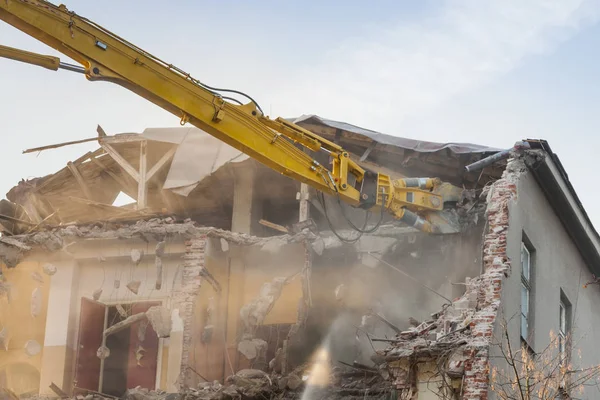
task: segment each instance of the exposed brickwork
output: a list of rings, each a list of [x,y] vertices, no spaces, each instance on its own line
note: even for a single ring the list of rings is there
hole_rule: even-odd
[[[484,273],[478,279],[477,310],[471,322],[471,330],[475,339],[468,347],[469,358],[465,365],[465,373],[463,387],[463,399],[476,400],[484,400],[488,399],[489,373],[489,348],[492,338],[494,325],[500,305],[503,279],[510,273],[511,263],[507,256],[507,234],[509,226],[509,203],[517,196],[517,183],[519,176],[525,169],[523,162],[519,159],[511,159],[501,179],[493,184],[488,194],[486,215],[488,228],[483,243],[483,259]]]
[[[188,240],[185,242],[186,247],[182,272],[181,289],[174,294],[174,303],[173,307],[179,309],[179,314],[183,321],[183,346],[181,362],[181,366],[180,385],[185,385],[188,379],[189,372],[188,365],[193,333],[192,331],[195,308],[195,303],[201,287],[203,271],[205,267],[205,251],[207,243],[207,237],[203,235]]]

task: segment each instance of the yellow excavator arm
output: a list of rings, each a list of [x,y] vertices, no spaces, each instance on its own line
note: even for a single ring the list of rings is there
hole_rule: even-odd
[[[456,201],[461,192],[458,188],[430,178],[413,178],[393,180],[387,175],[364,169],[352,160],[347,152],[338,145],[281,118],[271,119],[264,115],[257,103],[248,96],[237,91],[213,88],[192,77],[182,70],[157,58],[89,20],[70,11],[64,5],[56,6],[44,0],[0,0],[0,19],[78,62],[81,66],[63,63],[58,58],[0,46],[0,56],[54,70],[63,69],[83,73],[89,81],[108,81],[121,85],[179,117],[182,124],[190,123],[278,172],[309,185],[319,191],[337,196],[345,203],[368,210],[386,210],[405,223],[426,232],[454,232],[439,215],[446,201]],[[320,164],[300,147],[317,152],[322,151],[329,154],[332,162],[330,168]],[[245,105],[223,94],[244,95],[250,101]]]

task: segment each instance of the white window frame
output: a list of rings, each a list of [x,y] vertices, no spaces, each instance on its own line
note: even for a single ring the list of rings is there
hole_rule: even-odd
[[[521,244],[521,288],[520,286],[521,294],[521,311],[520,328],[521,338],[526,342],[528,342],[530,330],[531,315],[530,311],[531,297],[531,274],[532,270],[531,253],[532,253],[523,241]]]
[[[559,345],[559,349],[561,356],[561,361],[563,362],[567,361],[568,357],[568,339],[570,331],[570,317],[569,313],[570,309],[569,304],[563,299],[561,294],[559,306],[559,326],[558,333]]]

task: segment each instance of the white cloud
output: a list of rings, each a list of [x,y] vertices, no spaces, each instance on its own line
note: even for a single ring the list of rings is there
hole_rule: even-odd
[[[420,22],[391,28],[383,27],[366,38],[350,38],[329,53],[324,61],[305,68],[292,76],[285,77],[274,103],[279,105],[277,112],[286,116],[311,112],[392,132],[402,118],[422,114],[456,95],[473,90],[516,68],[529,56],[551,51],[559,44],[573,35],[586,25],[597,20],[600,4],[597,0],[516,0],[496,1],[466,0],[444,2],[439,12]]]

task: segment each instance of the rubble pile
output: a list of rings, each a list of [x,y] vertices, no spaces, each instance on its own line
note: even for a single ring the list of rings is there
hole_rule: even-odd
[[[476,342],[476,336],[471,329],[477,305],[477,297],[481,282],[479,278],[473,279],[466,278],[466,293],[451,303],[446,304],[440,311],[431,315],[431,319],[423,322],[414,324],[408,330],[399,332],[393,339],[372,339],[389,342],[389,346],[385,350],[379,351],[372,356],[372,361],[378,366],[379,370],[387,371],[389,379],[397,390],[416,390],[416,379],[414,367],[420,364],[433,363],[436,367],[435,373],[444,380],[461,379],[464,374],[464,366],[470,346]]]

